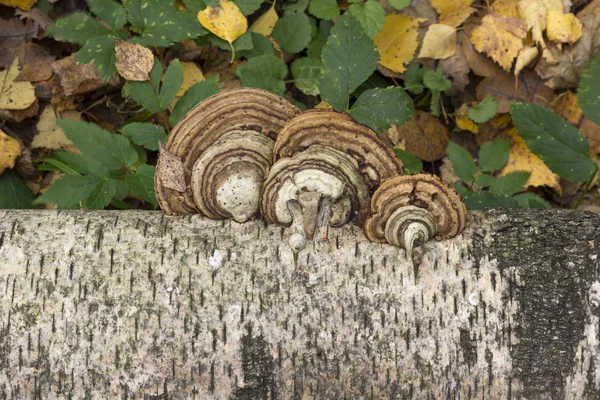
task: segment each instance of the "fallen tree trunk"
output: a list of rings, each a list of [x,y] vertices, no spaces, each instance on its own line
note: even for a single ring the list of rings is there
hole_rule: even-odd
[[[287,230],[257,222],[243,224],[192,217],[167,217],[159,212],[96,212],[0,211],[0,398],[234,398],[243,399],[298,398],[332,399],[345,398],[597,398],[600,391],[600,270],[598,262],[600,216],[560,210],[471,213],[468,230],[455,240],[429,243],[417,277],[401,249],[367,242],[358,227],[348,226],[330,232],[330,241],[316,243],[301,252],[297,267],[287,244]]]

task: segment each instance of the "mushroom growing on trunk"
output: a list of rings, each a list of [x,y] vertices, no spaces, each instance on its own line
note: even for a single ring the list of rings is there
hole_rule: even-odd
[[[452,186],[435,175],[423,174],[398,176],[384,181],[374,194],[371,200],[371,210],[364,224],[365,235],[370,241],[388,243],[405,248],[408,257],[413,261],[413,265],[417,268],[422,260],[422,245],[431,238],[442,239],[453,237],[462,232],[466,224],[466,207],[461,197]],[[415,268],[415,278],[418,272]]]
[[[200,212],[211,218],[232,218],[241,223],[255,215],[259,208],[261,188],[272,160],[274,140],[285,123],[300,111],[288,101],[267,91],[258,89],[240,89],[221,93],[206,99],[190,111],[174,128],[161,152],[155,177],[156,196],[161,207],[167,214],[184,214]],[[174,177],[180,184],[172,185],[167,177],[176,173],[183,176]]]

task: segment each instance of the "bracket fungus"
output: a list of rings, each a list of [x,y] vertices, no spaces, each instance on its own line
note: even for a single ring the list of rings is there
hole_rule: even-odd
[[[260,194],[264,178],[272,160],[273,141],[285,123],[301,111],[286,100],[265,90],[255,89],[239,89],[218,94],[207,99],[191,110],[173,129],[159,159],[155,181],[156,196],[161,208],[168,214],[184,214],[200,212],[211,218],[232,218],[242,223],[255,215],[259,208]],[[165,170],[170,167],[170,171],[177,170],[184,175],[175,178],[184,185],[174,185],[167,182]],[[174,160],[180,159],[183,168],[173,168]]]
[[[432,238],[443,239],[453,237],[462,232],[466,224],[466,207],[461,197],[452,186],[435,175],[423,174],[398,176],[384,181],[374,194],[371,200],[371,211],[364,224],[365,235],[370,241],[388,243],[405,248],[408,256],[416,267],[420,264],[423,255],[421,246]]]

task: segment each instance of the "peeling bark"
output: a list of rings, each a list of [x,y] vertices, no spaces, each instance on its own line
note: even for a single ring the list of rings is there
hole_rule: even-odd
[[[458,239],[428,243],[417,281],[402,249],[367,242],[359,228],[351,226],[330,230],[330,242],[311,243],[300,253],[298,267],[294,266],[292,253],[286,246],[289,230],[259,222],[241,223],[205,220],[197,216],[167,217],[159,212],[102,212],[0,211],[0,399],[29,398],[244,399],[431,398],[583,398],[598,399],[600,390],[600,268],[598,263],[600,216],[564,211],[496,211],[470,214],[469,227]]]

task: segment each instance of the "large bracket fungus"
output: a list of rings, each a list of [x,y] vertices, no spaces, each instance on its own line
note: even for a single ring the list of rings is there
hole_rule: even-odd
[[[202,102],[188,113],[172,131],[163,150],[167,155],[163,158],[171,162],[163,162],[159,159],[155,181],[156,196],[162,209],[168,214],[184,214],[200,212],[211,218],[232,218],[240,222],[246,221],[258,212],[261,187],[272,158],[273,141],[285,123],[301,111],[281,97],[260,89],[239,89],[218,94]],[[174,185],[164,182],[165,171],[177,159],[181,160],[183,177],[179,177],[183,185]]]
[[[466,223],[466,208],[462,199],[453,187],[435,175],[423,174],[398,176],[384,181],[374,194],[371,200],[371,211],[364,224],[365,235],[370,241],[388,243],[405,248],[408,256],[416,267],[420,264],[422,256],[422,245],[433,237],[440,239],[454,237],[464,230]]]

